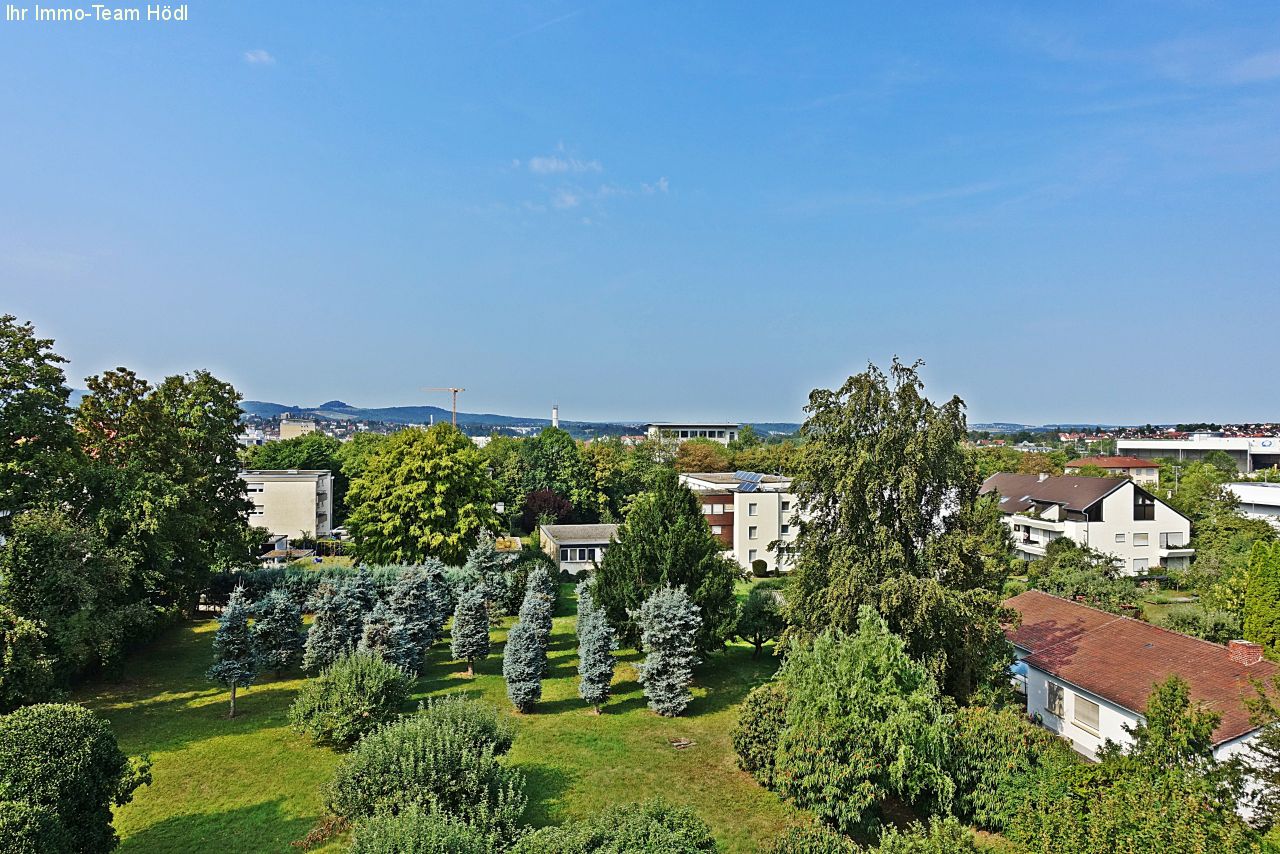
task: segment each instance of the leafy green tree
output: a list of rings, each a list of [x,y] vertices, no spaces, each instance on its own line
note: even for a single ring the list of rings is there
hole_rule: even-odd
[[[207,678],[230,687],[230,704],[228,718],[234,718],[237,689],[241,687],[248,688],[259,674],[259,664],[249,626],[250,607],[245,598],[243,588],[236,587],[221,615],[213,643],[214,663],[207,672]]]
[[[733,589],[740,572],[736,564],[722,556],[722,546],[707,524],[697,497],[679,482],[675,472],[668,470],[658,476],[653,491],[638,496],[619,531],[616,542],[606,551],[596,576],[595,596],[623,641],[632,646],[641,640],[639,628],[630,614],[656,590],[664,586],[683,587],[698,608],[701,623],[695,646],[701,654],[720,649],[735,629],[738,608]]]
[[[963,445],[967,434],[963,403],[957,396],[939,406],[924,396],[916,365],[904,365],[895,359],[887,376],[873,365],[835,391],[813,390],[801,434],[808,440],[797,473],[797,512],[804,521],[794,547],[795,565],[787,595],[790,637],[813,637],[830,625],[852,633],[865,606],[870,606],[906,641],[909,653],[932,668],[945,692],[962,702],[980,685],[998,680],[1011,654],[1002,629],[1001,592],[1012,554],[1009,534],[992,496],[978,496],[980,481]]]
[[[285,670],[300,663],[306,636],[300,607],[282,590],[276,589],[269,592],[254,605],[254,621],[250,629],[255,655],[262,669],[271,670],[278,676]]]
[[[526,493],[521,448],[524,439],[500,435],[495,432],[489,438],[482,451],[495,485],[495,496],[504,506],[503,511],[508,531],[512,530],[516,520],[520,518]]]
[[[1233,463],[1231,474],[1209,463],[1201,461],[1185,463],[1162,459],[1159,488],[1165,492],[1166,501],[1176,510],[1188,517],[1192,523],[1194,533],[1202,523],[1220,515],[1233,513],[1238,505],[1238,498],[1224,485],[1236,477]]]
[[[1261,644],[1269,657],[1280,657],[1280,543],[1267,544],[1259,542],[1254,544],[1250,557],[1244,605],[1243,622],[1244,635],[1246,639]]]
[[[537,435],[524,440],[520,446],[521,470],[524,479],[523,486],[526,494],[541,490],[550,490],[568,499],[579,518],[588,522],[598,520],[601,507],[601,497],[596,488],[592,470],[584,459],[578,442],[567,432],[559,428],[547,427]]]
[[[339,470],[349,483],[363,474],[368,462],[388,439],[388,435],[364,431],[354,434],[349,440],[342,442],[335,455]]]
[[[467,662],[467,677],[474,676],[474,664],[488,655],[490,650],[489,622],[488,611],[482,590],[476,586],[462,592],[458,597],[452,625],[451,651],[455,660]]]
[[[11,608],[0,603],[0,713],[8,713],[21,706],[40,702],[48,698],[53,686],[53,673],[51,663],[44,648],[45,633],[39,624],[20,616]]]
[[[0,718],[0,798],[51,811],[65,832],[70,852],[111,852],[118,842],[112,827],[112,806],[122,806],[130,801],[136,788],[151,782],[150,765],[145,758],[131,761],[120,750],[106,720],[82,706],[66,704],[45,704],[25,707]]]
[[[577,611],[576,628],[578,644],[579,695],[599,715],[601,706],[609,700],[615,665],[613,653],[618,647],[615,634],[604,613],[597,605],[592,591],[593,581],[584,578],[577,586]]]
[[[696,640],[701,621],[697,607],[683,589],[664,586],[653,592],[633,615],[641,627],[643,647],[647,650],[645,659],[637,668],[637,679],[643,687],[650,708],[662,716],[679,716],[693,700],[689,688],[693,678],[693,669],[698,660]]]
[[[948,811],[955,788],[945,769],[950,722],[930,670],[910,657],[904,640],[890,632],[884,620],[868,605],[858,614],[856,634],[845,636],[837,630],[825,632],[808,644],[797,644],[791,649],[779,677],[789,697],[786,720],[777,748],[776,775],[781,793],[843,834],[865,833],[879,826],[881,805],[890,794],[920,808]]]
[[[494,504],[493,484],[480,451],[471,440],[449,424],[441,423],[427,429],[407,429],[391,435],[368,460],[364,472],[352,482],[348,495],[349,516],[347,522],[359,556],[370,563],[416,563],[433,556],[453,566],[462,562],[482,531],[498,527]]]
[[[748,693],[739,710],[737,721],[730,733],[739,767],[751,774],[765,788],[776,790],[776,758],[778,741],[785,726],[789,699],[785,688],[781,682],[775,680],[757,686]]]
[[[734,468],[737,469],[781,476],[794,476],[797,471],[804,448],[797,442],[788,440],[781,442],[772,442],[737,451],[734,456]]]
[[[1120,575],[1111,557],[1088,547],[1079,545],[1065,536],[1047,544],[1045,558],[1028,564],[1028,578],[1032,587],[1067,599],[1082,600],[1091,606],[1114,613],[1121,613],[1138,602],[1140,593],[1132,579]]]
[[[666,467],[658,453],[658,443],[646,441],[637,446],[624,445],[619,437],[600,438],[582,447],[583,458],[591,469],[596,489],[600,492],[602,501],[601,522],[616,523],[624,518],[636,496],[651,488],[659,471]]]
[[[346,515],[345,497],[349,486],[349,478],[343,470],[340,455],[343,445],[339,440],[317,430],[295,437],[250,447],[245,450],[245,467],[252,469],[279,470],[297,469],[304,470],[326,470],[333,474],[333,502],[334,524],[340,524]]]
[[[1280,825],[1280,675],[1275,675],[1269,683],[1255,680],[1254,685],[1257,695],[1247,701],[1252,723],[1260,728],[1243,757],[1249,776],[1254,784],[1254,800],[1252,804],[1256,824],[1264,830]]]
[[[67,361],[52,350],[54,341],[37,337],[31,323],[19,323],[14,315],[0,315],[0,534],[6,534],[15,514],[61,493],[76,465],[76,440],[69,421],[68,393],[62,366]]]
[[[778,639],[786,625],[782,610],[782,596],[777,590],[753,587],[750,591],[739,615],[736,630],[737,636],[751,643],[754,647],[753,656],[758,657],[767,641]]]
[[[1235,461],[1226,451],[1215,449],[1206,453],[1203,459],[1205,464],[1215,467],[1225,475],[1228,479],[1235,479],[1240,473]]]
[[[1134,726],[1125,725],[1133,743],[1127,749],[1113,743],[1103,752],[1102,760],[1115,762],[1130,761],[1140,764],[1149,770],[1189,769],[1203,771],[1215,763],[1213,733],[1221,719],[1221,715],[1210,709],[1192,705],[1188,684],[1175,674],[1155,685],[1148,699],[1143,719]]]
[[[752,425],[746,424],[739,429],[736,438],[730,441],[728,446],[729,450],[735,453],[759,447],[763,444],[760,435]]]
[[[660,799],[653,799],[642,803],[608,806],[590,818],[539,829],[522,838],[512,850],[512,854],[697,854],[719,850],[708,825],[689,808],[668,805]]]

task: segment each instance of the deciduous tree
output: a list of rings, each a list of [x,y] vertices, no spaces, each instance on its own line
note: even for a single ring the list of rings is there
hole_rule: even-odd
[[[1245,638],[1262,645],[1270,657],[1280,658],[1280,543],[1256,542],[1253,547],[1249,562],[1244,604],[1243,625]]]

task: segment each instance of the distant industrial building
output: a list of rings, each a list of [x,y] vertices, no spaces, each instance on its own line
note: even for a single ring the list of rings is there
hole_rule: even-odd
[[[684,473],[679,480],[699,497],[706,520],[729,554],[745,569],[752,569],[754,561],[763,560],[769,573],[788,570],[792,567],[785,548],[794,540],[797,533],[795,513],[796,499],[791,490],[791,478],[742,471],[732,472]],[[779,544],[781,548],[770,548],[773,543]]]
[[[1231,457],[1240,472],[1246,474],[1280,465],[1280,437],[1227,437],[1212,433],[1195,433],[1183,438],[1169,439],[1117,439],[1117,454],[1138,456],[1150,459],[1168,458],[1185,462],[1202,461],[1207,454],[1213,451],[1221,451]]]
[[[1247,482],[1227,483],[1226,488],[1232,492],[1239,502],[1239,510],[1245,517],[1265,520],[1280,532],[1280,483]]]
[[[249,525],[264,528],[272,535],[299,538],[304,536],[327,537],[332,533],[333,500],[332,473],[326,470],[247,470],[239,473],[254,506],[247,516]]]
[[[1077,474],[1081,468],[1088,466],[1100,468],[1111,474],[1128,477],[1140,485],[1157,485],[1159,481],[1159,464],[1155,461],[1125,456],[1096,456],[1071,460],[1065,466],[1065,475]]]
[[[741,425],[734,423],[654,423],[646,425],[646,432],[649,439],[676,443],[694,439],[706,439],[726,445],[737,439]]]
[[[315,420],[282,418],[280,422],[280,431],[279,436],[281,440],[295,438],[317,430],[317,425]]]

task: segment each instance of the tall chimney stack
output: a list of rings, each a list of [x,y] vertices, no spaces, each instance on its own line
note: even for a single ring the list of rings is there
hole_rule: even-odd
[[[551,425],[554,429],[559,427],[559,414],[558,405],[553,405],[551,417]]]

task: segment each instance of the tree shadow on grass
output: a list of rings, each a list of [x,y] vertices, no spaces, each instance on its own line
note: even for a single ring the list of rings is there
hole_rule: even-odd
[[[195,850],[209,851],[290,850],[287,843],[305,836],[312,826],[312,819],[284,816],[281,808],[283,797],[253,805],[212,812],[175,815],[141,829],[127,837],[116,850],[122,854],[156,854],[160,852],[189,852]]]
[[[526,821],[536,827],[540,827],[558,823],[562,820],[564,811],[562,801],[564,795],[572,786],[579,775],[573,772],[560,767],[539,763],[528,763],[515,766],[527,777],[526,791],[529,801],[524,817]]]

